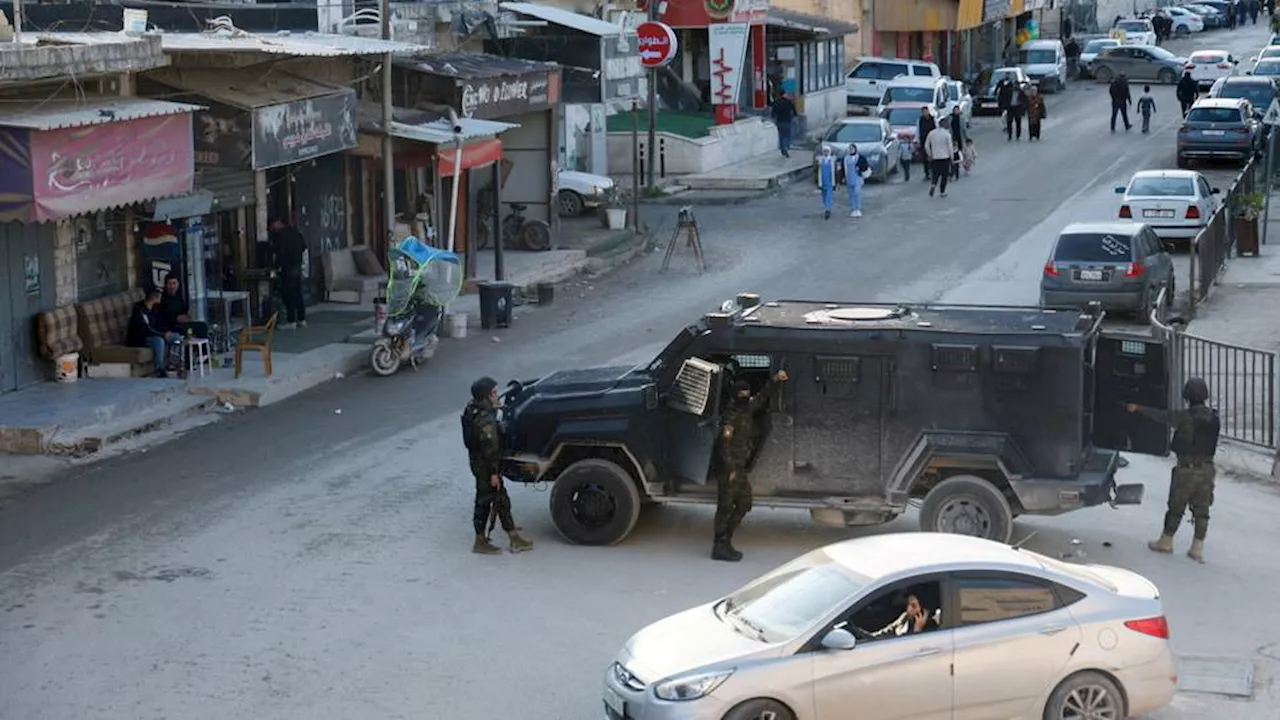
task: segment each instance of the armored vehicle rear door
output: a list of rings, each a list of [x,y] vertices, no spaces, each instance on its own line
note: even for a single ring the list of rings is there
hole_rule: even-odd
[[[718,417],[723,373],[720,365],[694,357],[685,360],[671,385],[663,394],[665,438],[665,477],[675,481],[700,484],[706,484],[718,436]]]
[[[794,491],[799,493],[846,494],[865,486],[878,484],[881,476],[881,445],[884,396],[893,359],[871,356],[823,356],[800,357],[792,383],[794,390],[794,481]]]
[[[1096,447],[1167,457],[1170,451],[1170,429],[1164,425],[1127,411],[1124,405],[1131,403],[1165,410],[1170,406],[1172,374],[1174,366],[1170,339],[1154,326],[1155,337],[1119,331],[1103,331],[1097,336],[1091,365],[1086,359],[1085,376],[1085,421],[1092,420],[1092,443]]]

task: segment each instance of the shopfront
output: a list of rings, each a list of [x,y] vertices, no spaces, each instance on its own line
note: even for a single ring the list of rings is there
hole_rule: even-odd
[[[501,140],[487,140],[483,150],[472,151],[473,156],[482,159],[499,152],[503,168],[496,194],[491,185],[493,173],[481,173],[476,183],[458,191],[478,207],[486,189],[490,190],[488,197],[501,196],[497,208],[505,218],[510,203],[525,204],[524,217],[550,223],[553,240],[558,233],[559,219],[556,211],[557,153],[558,141],[557,114],[561,96],[561,68],[557,64],[479,54],[455,53],[395,61],[405,71],[396,85],[401,94],[392,96],[397,106],[442,112],[451,107],[464,119],[501,122],[507,125]],[[467,251],[469,269],[475,272],[474,254],[466,242],[473,230],[461,205],[453,246]],[[436,195],[442,208],[450,194],[447,182]],[[436,177],[448,178],[451,172],[437,163]],[[449,246],[447,234],[441,237],[442,246]],[[452,153],[437,153],[441,158]]]
[[[190,204],[190,211],[206,214],[183,218],[156,215],[157,222],[166,218],[180,234],[185,226],[201,234],[203,251],[189,253],[187,263],[193,289],[201,277],[210,289],[253,291],[255,304],[268,289],[264,281],[274,265],[266,227],[268,219],[281,218],[298,229],[308,243],[303,268],[305,301],[310,305],[324,300],[323,253],[351,245],[347,169],[342,153],[357,146],[356,91],[313,81],[279,70],[217,70],[169,68],[147,74],[147,81],[179,92],[210,109],[197,117],[194,142],[199,169],[195,189],[211,201],[206,211],[200,203]],[[198,244],[185,237],[183,247],[196,248]]]
[[[546,27],[509,40],[489,42],[488,50],[504,49],[508,54],[527,59],[559,62],[563,67],[563,93],[559,121],[558,162],[564,169],[609,175],[606,118],[618,112],[629,111],[633,102],[647,93],[646,74],[640,60],[638,44],[634,29],[546,5],[507,2],[499,6],[504,10],[548,23]]]
[[[855,24],[833,21],[772,7],[766,19],[766,74],[770,100],[782,92],[792,93],[804,122],[800,134],[823,129],[832,122],[847,115],[847,95],[845,87],[845,37],[859,31]]]
[[[39,312],[120,292],[136,286],[130,274],[134,206],[156,198],[190,193],[193,177],[191,113],[202,108],[191,104],[105,97],[81,102],[52,101],[22,105],[10,102],[0,112],[0,286],[8,290],[0,295],[0,393],[44,380],[44,364],[36,355],[33,319]]]

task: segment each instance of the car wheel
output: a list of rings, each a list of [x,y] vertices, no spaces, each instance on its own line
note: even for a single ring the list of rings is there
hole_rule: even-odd
[[[1119,720],[1126,715],[1123,697],[1120,690],[1114,682],[1100,673],[1085,671],[1072,676],[1063,681],[1052,693],[1046,705],[1043,716],[1045,720],[1073,720],[1086,718],[1104,720]]]
[[[725,715],[724,720],[795,720],[796,716],[787,706],[777,701],[768,699],[753,699],[740,704]]]
[[[1172,70],[1165,68],[1160,71],[1157,78],[1160,83],[1165,84],[1173,84],[1177,82],[1177,76]]]
[[[557,201],[559,213],[562,217],[578,217],[585,211],[585,203],[581,195],[571,190],[559,190],[557,197]]]
[[[1175,37],[1180,38],[1184,38],[1190,35],[1190,29],[1187,25],[1183,25],[1175,28]]]
[[[621,541],[632,531],[638,520],[641,504],[640,493],[631,476],[620,466],[607,460],[592,458],[575,462],[563,471],[555,481],[550,494],[550,509],[553,521],[559,533],[571,543],[585,545],[614,545]]]
[[[1096,69],[1093,74],[1096,80],[1101,83],[1109,83],[1112,79],[1113,72],[1109,67],[1103,66]]]
[[[968,475],[958,475],[937,484],[926,496],[920,514],[921,529],[927,532],[940,532],[971,536],[1007,543],[1012,535],[1013,513],[1009,502],[1002,492],[991,483],[979,477]]]

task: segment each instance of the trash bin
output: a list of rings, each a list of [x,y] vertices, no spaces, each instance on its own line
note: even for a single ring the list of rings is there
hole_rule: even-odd
[[[497,328],[507,328],[511,325],[513,284],[503,282],[482,282],[477,284],[479,296],[481,327],[486,330]]]

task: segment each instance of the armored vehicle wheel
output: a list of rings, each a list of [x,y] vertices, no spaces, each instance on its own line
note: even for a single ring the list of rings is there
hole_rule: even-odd
[[[938,484],[926,495],[920,515],[921,530],[932,532],[942,532],[972,536],[1007,543],[1012,535],[1013,514],[1010,504],[998,488],[982,478],[970,475],[958,475],[950,478]]]
[[[638,519],[641,505],[640,493],[631,477],[623,468],[607,460],[593,458],[575,462],[560,474],[553,485],[550,496],[550,508],[554,524],[562,536],[571,543],[586,545],[614,545],[624,539],[633,529]]]

